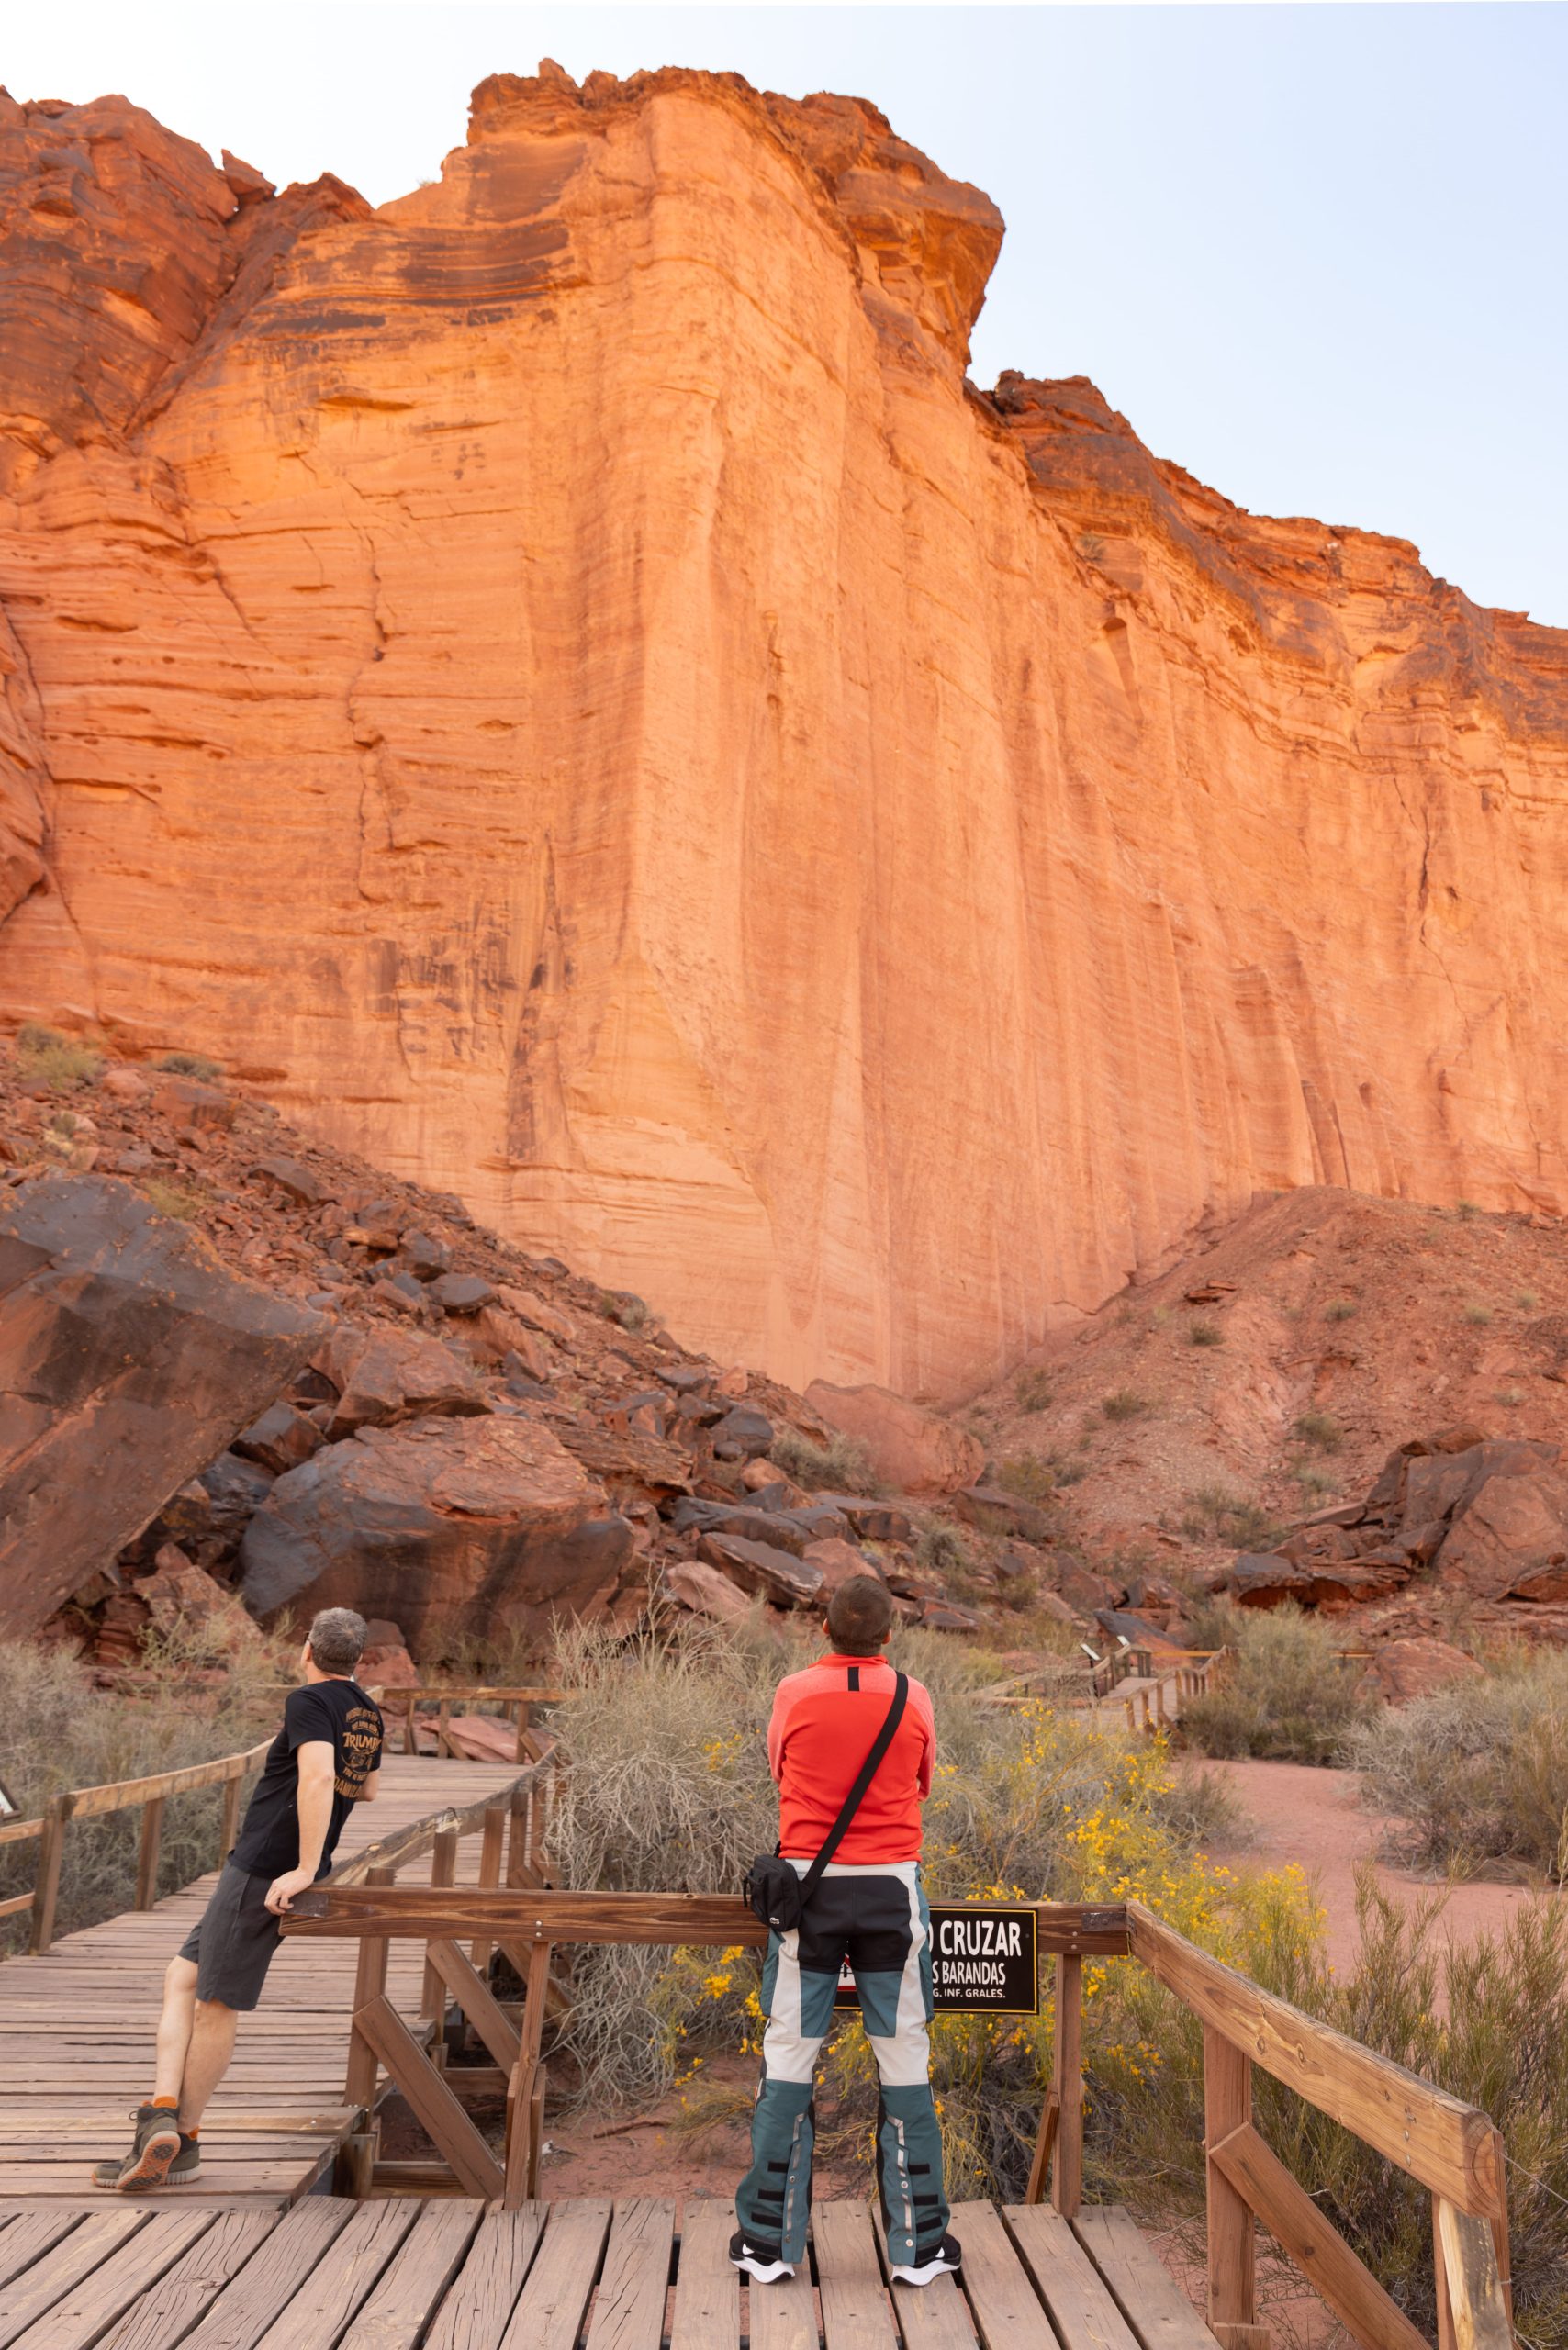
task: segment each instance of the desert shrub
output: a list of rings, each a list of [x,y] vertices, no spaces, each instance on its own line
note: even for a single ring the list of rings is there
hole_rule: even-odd
[[[1101,1407],[1105,1418],[1112,1422],[1126,1422],[1152,1414],[1156,1407],[1151,1400],[1136,1390],[1125,1388],[1113,1392],[1103,1398]]]
[[[1481,1211],[1477,1203],[1467,1199],[1462,1199],[1456,1204],[1456,1213],[1460,1218],[1467,1221],[1472,1220],[1480,1214]]]
[[[1489,1325],[1493,1318],[1493,1309],[1481,1302],[1473,1302],[1466,1304],[1462,1310],[1462,1319],[1468,1326],[1480,1327]]]
[[[183,1051],[174,1051],[163,1056],[157,1064],[159,1070],[208,1083],[218,1082],[223,1075],[221,1064],[207,1057]]]
[[[945,1520],[928,1516],[918,1529],[914,1547],[915,1561],[924,1571],[942,1580],[961,1597],[972,1580],[973,1562],[969,1546],[958,1528]]]
[[[1527,1288],[1518,1292],[1514,1303],[1520,1311],[1532,1312],[1538,1307],[1540,1301],[1538,1292]]]
[[[1198,1348],[1213,1348],[1224,1345],[1224,1333],[1218,1325],[1206,1319],[1195,1319],[1189,1325],[1187,1333],[1189,1343]]]
[[[1323,1452],[1333,1452],[1339,1449],[1343,1441],[1343,1431],[1338,1420],[1329,1413],[1314,1411],[1298,1416],[1293,1426],[1293,1433],[1297,1440]]]
[[[651,1321],[650,1310],[644,1300],[632,1292],[601,1292],[599,1309],[604,1317],[614,1322],[628,1333],[635,1334],[643,1330]]]
[[[1518,1910],[1502,1932],[1458,1945],[1443,1935],[1440,1897],[1406,1911],[1364,1872],[1359,1881],[1360,1954],[1339,1973],[1329,1966],[1311,1909],[1283,1879],[1253,1884],[1225,1918],[1230,1963],[1307,2012],[1492,2115],[1508,2145],[1514,2288],[1519,2339],[1542,2346],[1568,2340],[1568,1917],[1558,1900]],[[1165,2223],[1183,2210],[1192,2216],[1187,2248],[1202,2244],[1203,2157],[1202,2028],[1156,1982],[1127,1962],[1112,1963],[1106,2020],[1118,2009],[1119,2051],[1091,2042],[1086,2172],[1090,2198],[1126,2200]],[[1353,2244],[1418,2330],[1436,2339],[1429,2194],[1396,2167],[1260,2071],[1255,2076],[1260,2129],[1331,2223]]]
[[[44,1080],[53,1092],[62,1093],[95,1084],[101,1071],[104,1058],[99,1052],[43,1025],[28,1023],[18,1030],[16,1041],[16,1060],[19,1076]]]
[[[1185,1741],[1215,1757],[1252,1756],[1321,1764],[1341,1760],[1352,1733],[1366,1719],[1370,1702],[1360,1673],[1342,1663],[1328,1628],[1291,1605],[1272,1610],[1235,1610],[1229,1641],[1234,1657],[1204,1695],[1183,1702],[1180,1730]]]
[[[1036,1368],[1020,1373],[1015,1382],[1014,1396],[1018,1409],[1028,1414],[1042,1412],[1047,1408],[1052,1399],[1052,1389],[1049,1375],[1043,1368]]]
[[[1568,1869],[1568,1654],[1535,1654],[1516,1669],[1464,1680],[1366,1722],[1351,1744],[1369,1801],[1401,1821],[1401,1846],[1414,1863],[1467,1875],[1490,1863],[1516,1861],[1561,1879]]]
[[[1019,1499],[1042,1505],[1054,1498],[1058,1482],[1058,1471],[1051,1457],[1032,1451],[1010,1456],[999,1463],[995,1471],[994,1481],[1002,1489]]]
[[[768,1458],[797,1483],[809,1489],[873,1496],[880,1490],[871,1464],[868,1449],[859,1439],[837,1433],[822,1446],[788,1427],[776,1434]]]
[[[24,1817],[36,1817],[51,1796],[66,1788],[111,1783],[207,1761],[255,1743],[277,1724],[280,1685],[293,1677],[281,1647],[262,1635],[236,1603],[203,1629],[148,1643],[134,1695],[99,1691],[68,1651],[21,1641],[0,1642],[0,1721],[5,1722],[6,1781]],[[71,1823],[66,1834],[56,1931],[67,1932],[131,1907],[135,1893],[140,1812],[131,1810]],[[223,1789],[211,1787],[167,1799],[158,1878],[161,1892],[172,1891],[215,1866]],[[30,1842],[0,1849],[0,1899],[28,1890],[35,1882],[39,1846]],[[0,1922],[0,1951],[22,1948],[29,1922],[26,1915]],[[194,1682],[196,1671],[224,1666],[226,1678],[213,1690]]]
[[[1357,1310],[1356,1304],[1351,1300],[1340,1298],[1329,1302],[1324,1308],[1324,1318],[1332,1323],[1340,1323],[1354,1317]]]
[[[1299,1461],[1293,1465],[1290,1473],[1299,1488],[1304,1503],[1319,1501],[1338,1489],[1338,1482],[1332,1474],[1315,1463]]]
[[[1223,1542],[1240,1550],[1267,1550],[1284,1530],[1264,1507],[1224,1486],[1205,1485],[1189,1493],[1181,1528],[1191,1540]]]

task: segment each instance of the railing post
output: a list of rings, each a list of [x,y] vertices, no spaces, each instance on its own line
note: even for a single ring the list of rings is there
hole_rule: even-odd
[[[483,1819],[477,1881],[482,1889],[497,1889],[500,1886],[508,1810],[504,1801],[487,1806]],[[493,1947],[491,1942],[476,1939],[470,1948],[470,1961],[476,1972],[483,1976],[488,1965]]]
[[[220,1867],[225,1863],[238,1839],[244,1774],[241,1770],[225,1783],[220,1823],[218,1863]]]
[[[427,1955],[424,1967],[420,2015],[435,2023],[433,2055],[438,2065],[445,2062],[443,2024],[447,1995],[445,1981]],[[435,1836],[431,1859],[430,1883],[432,1888],[451,1887],[455,1882],[459,1838],[458,1829],[442,1830]]]
[[[526,1787],[513,1786],[510,1798],[510,1821],[505,1881],[510,1888],[524,1888],[529,1883],[528,1850],[530,1834],[530,1817],[532,1801],[532,1782]]]
[[[1204,2029],[1204,2098],[1206,2161],[1208,2319],[1221,2350],[1254,2350],[1256,2338],[1255,2231],[1252,2212],[1238,2191],[1224,2177],[1212,2158],[1214,2149],[1237,2130],[1252,2122],[1252,2065],[1248,2056],[1212,2025]]]
[[[359,2012],[385,1994],[390,1945],[386,1935],[360,1938],[344,2087],[344,2103],[364,2114],[363,2125],[345,2141],[340,2161],[338,2184],[347,2192],[362,2199],[369,2192],[379,2135],[375,2108],[379,2068],[378,2054],[358,2027]],[[366,1885],[384,1889],[395,1882],[396,1869],[386,1865],[367,1872]]]
[[[151,1908],[155,1901],[165,1800],[162,1796],[149,1799],[143,1804],[134,1908],[140,1911]]]
[[[417,1691],[409,1688],[405,1694],[403,1705],[403,1752],[407,1755],[412,1755],[417,1750],[415,1718]]]
[[[1052,2202],[1058,2212],[1070,2221],[1081,2208],[1082,2177],[1081,1957],[1066,1953],[1058,1955],[1053,2076],[1058,2116],[1052,2177]]]
[[[65,1791],[50,1799],[43,1811],[39,1865],[33,1900],[30,1948],[32,1954],[46,1953],[51,1945],[57,1906],[66,1823],[71,1815],[72,1791]]]

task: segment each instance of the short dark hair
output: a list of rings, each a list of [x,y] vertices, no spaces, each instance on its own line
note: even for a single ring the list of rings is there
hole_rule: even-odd
[[[833,1595],[827,1609],[827,1628],[837,1651],[853,1654],[873,1654],[881,1646],[893,1620],[892,1602],[887,1587],[878,1576],[868,1573],[850,1577]]]
[[[330,1676],[351,1675],[366,1644],[367,1624],[358,1613],[343,1607],[332,1607],[320,1611],[312,1621],[308,1637],[311,1656],[318,1669]]]

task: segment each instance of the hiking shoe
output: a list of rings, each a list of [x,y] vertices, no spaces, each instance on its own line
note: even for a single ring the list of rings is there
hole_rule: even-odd
[[[951,2234],[945,2234],[933,2251],[909,2265],[892,2266],[890,2272],[892,2280],[917,2287],[924,2287],[940,2276],[955,2274],[960,2269],[962,2261],[961,2245]]]
[[[195,2178],[200,2171],[200,2148],[197,2137],[179,2132],[174,2112],[167,2107],[142,2105],[135,2110],[136,2132],[131,2151],[126,2157],[104,2161],[95,2165],[91,2176],[95,2186],[115,2191],[143,2192],[169,2184],[182,2184]]]
[[[732,2264],[757,2282],[765,2284],[795,2276],[795,2265],[781,2258],[781,2245],[759,2244],[749,2239],[744,2231],[737,2231],[731,2238],[729,2255]]]

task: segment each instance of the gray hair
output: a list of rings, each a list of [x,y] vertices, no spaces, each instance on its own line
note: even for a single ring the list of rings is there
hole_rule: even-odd
[[[329,1607],[317,1614],[310,1626],[308,1639],[312,1659],[319,1670],[329,1675],[348,1675],[353,1672],[367,1641],[366,1619],[348,1607]]]

